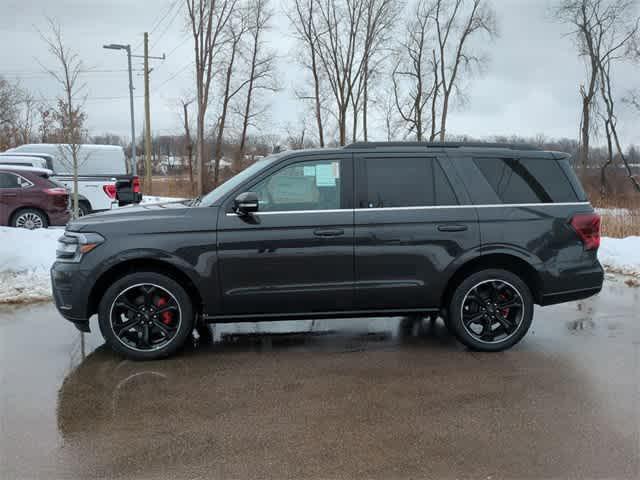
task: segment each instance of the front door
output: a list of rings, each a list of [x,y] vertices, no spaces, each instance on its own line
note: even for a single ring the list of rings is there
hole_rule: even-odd
[[[355,304],[357,309],[419,309],[439,306],[444,282],[444,272],[454,260],[470,249],[479,247],[480,239],[476,210],[472,205],[467,206],[466,192],[454,190],[443,166],[447,160],[424,154],[380,154],[358,154],[356,166],[357,190],[355,217],[355,241],[356,277]]]
[[[354,258],[353,198],[353,165],[351,154],[334,154],[296,157],[278,165],[240,190],[256,192],[259,199],[259,212],[244,217],[233,212],[233,198],[228,199],[220,210],[218,225],[218,255],[222,308],[221,313],[226,315],[249,314],[311,313],[318,311],[337,311],[351,309],[353,302]]]

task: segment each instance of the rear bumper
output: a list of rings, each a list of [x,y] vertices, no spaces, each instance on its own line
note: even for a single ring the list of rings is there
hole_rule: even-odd
[[[601,291],[604,280],[604,271],[600,263],[596,262],[590,266],[563,272],[562,276],[559,278],[548,279],[548,282],[543,281],[541,298],[539,300],[540,305],[544,306],[573,301],[584,299],[597,294]],[[549,285],[554,285],[550,289]]]
[[[89,331],[89,303],[90,285],[88,272],[79,268],[79,264],[59,262],[55,262],[51,269],[52,291],[56,307],[60,314],[66,319],[74,323],[76,327],[83,331]]]
[[[71,213],[66,210],[62,210],[64,211],[60,211],[48,212],[49,222],[50,226],[64,226],[70,221],[71,217]]]

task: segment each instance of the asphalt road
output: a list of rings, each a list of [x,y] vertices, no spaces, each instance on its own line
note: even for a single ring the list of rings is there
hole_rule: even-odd
[[[640,289],[627,287],[621,279],[608,280],[602,294],[592,300],[537,310],[532,330],[520,345],[502,354],[475,354],[464,349],[451,338],[440,323],[397,318],[218,326],[210,339],[205,336],[179,356],[165,361],[138,363],[123,360],[104,347],[98,333],[81,335],[48,304],[0,310],[0,479],[33,478],[293,478],[505,478],[578,477],[637,478],[639,470],[639,395]]]

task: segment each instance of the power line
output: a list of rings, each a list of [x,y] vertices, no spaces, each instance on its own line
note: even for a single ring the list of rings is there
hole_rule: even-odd
[[[186,34],[184,39],[179,42],[168,54],[166,54],[165,58],[167,58],[174,53],[176,53],[174,52],[191,38],[191,36],[190,34]]]
[[[160,88],[166,84],[168,83],[179,75],[185,72],[185,69],[190,66],[194,65],[195,62],[192,61],[180,68],[173,74],[158,85],[156,86],[155,87],[152,93],[154,93]]]
[[[166,25],[164,29],[155,40],[153,44],[151,45],[150,49],[152,50],[158,43],[167,32],[168,30],[173,24],[178,15],[181,13],[181,7],[179,6],[176,10],[172,18],[171,19]],[[149,33],[150,37],[153,32],[153,29],[152,32]],[[174,4],[177,5],[177,2]]]
[[[129,100],[129,96],[114,96],[108,97],[104,97],[87,97],[81,100],[84,101],[92,102],[97,101],[102,101],[123,100]],[[58,100],[58,98],[42,98],[41,101],[49,102]],[[144,98],[141,96],[134,96],[134,99]]]
[[[4,72],[0,73],[0,76],[23,78],[39,78],[49,76],[52,74],[47,71],[40,70],[36,71],[14,71]],[[83,69],[78,72],[84,75],[85,74],[90,74],[117,73],[128,72],[128,69]],[[142,69],[134,69],[134,71],[142,71]]]
[[[160,12],[152,24],[153,25],[150,33],[154,33],[155,31],[170,13],[178,2],[180,0],[175,0],[169,4],[169,8],[166,11],[164,15],[160,18]],[[132,48],[132,51],[136,51],[143,45],[144,40],[143,38],[136,46]]]

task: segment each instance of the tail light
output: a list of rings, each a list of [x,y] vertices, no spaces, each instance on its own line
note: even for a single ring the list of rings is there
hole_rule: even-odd
[[[115,184],[107,184],[102,186],[105,193],[109,198],[114,199],[116,198],[116,188]]]
[[[44,192],[49,195],[68,195],[68,191],[65,188],[61,187],[56,187],[52,188],[44,189]]]
[[[571,225],[578,235],[583,243],[585,250],[597,250],[600,245],[600,233],[601,219],[599,215],[595,213],[589,214],[578,214],[573,216],[570,222]]]
[[[141,189],[140,188],[140,181],[138,176],[134,176],[132,182],[133,193],[140,193]]]

